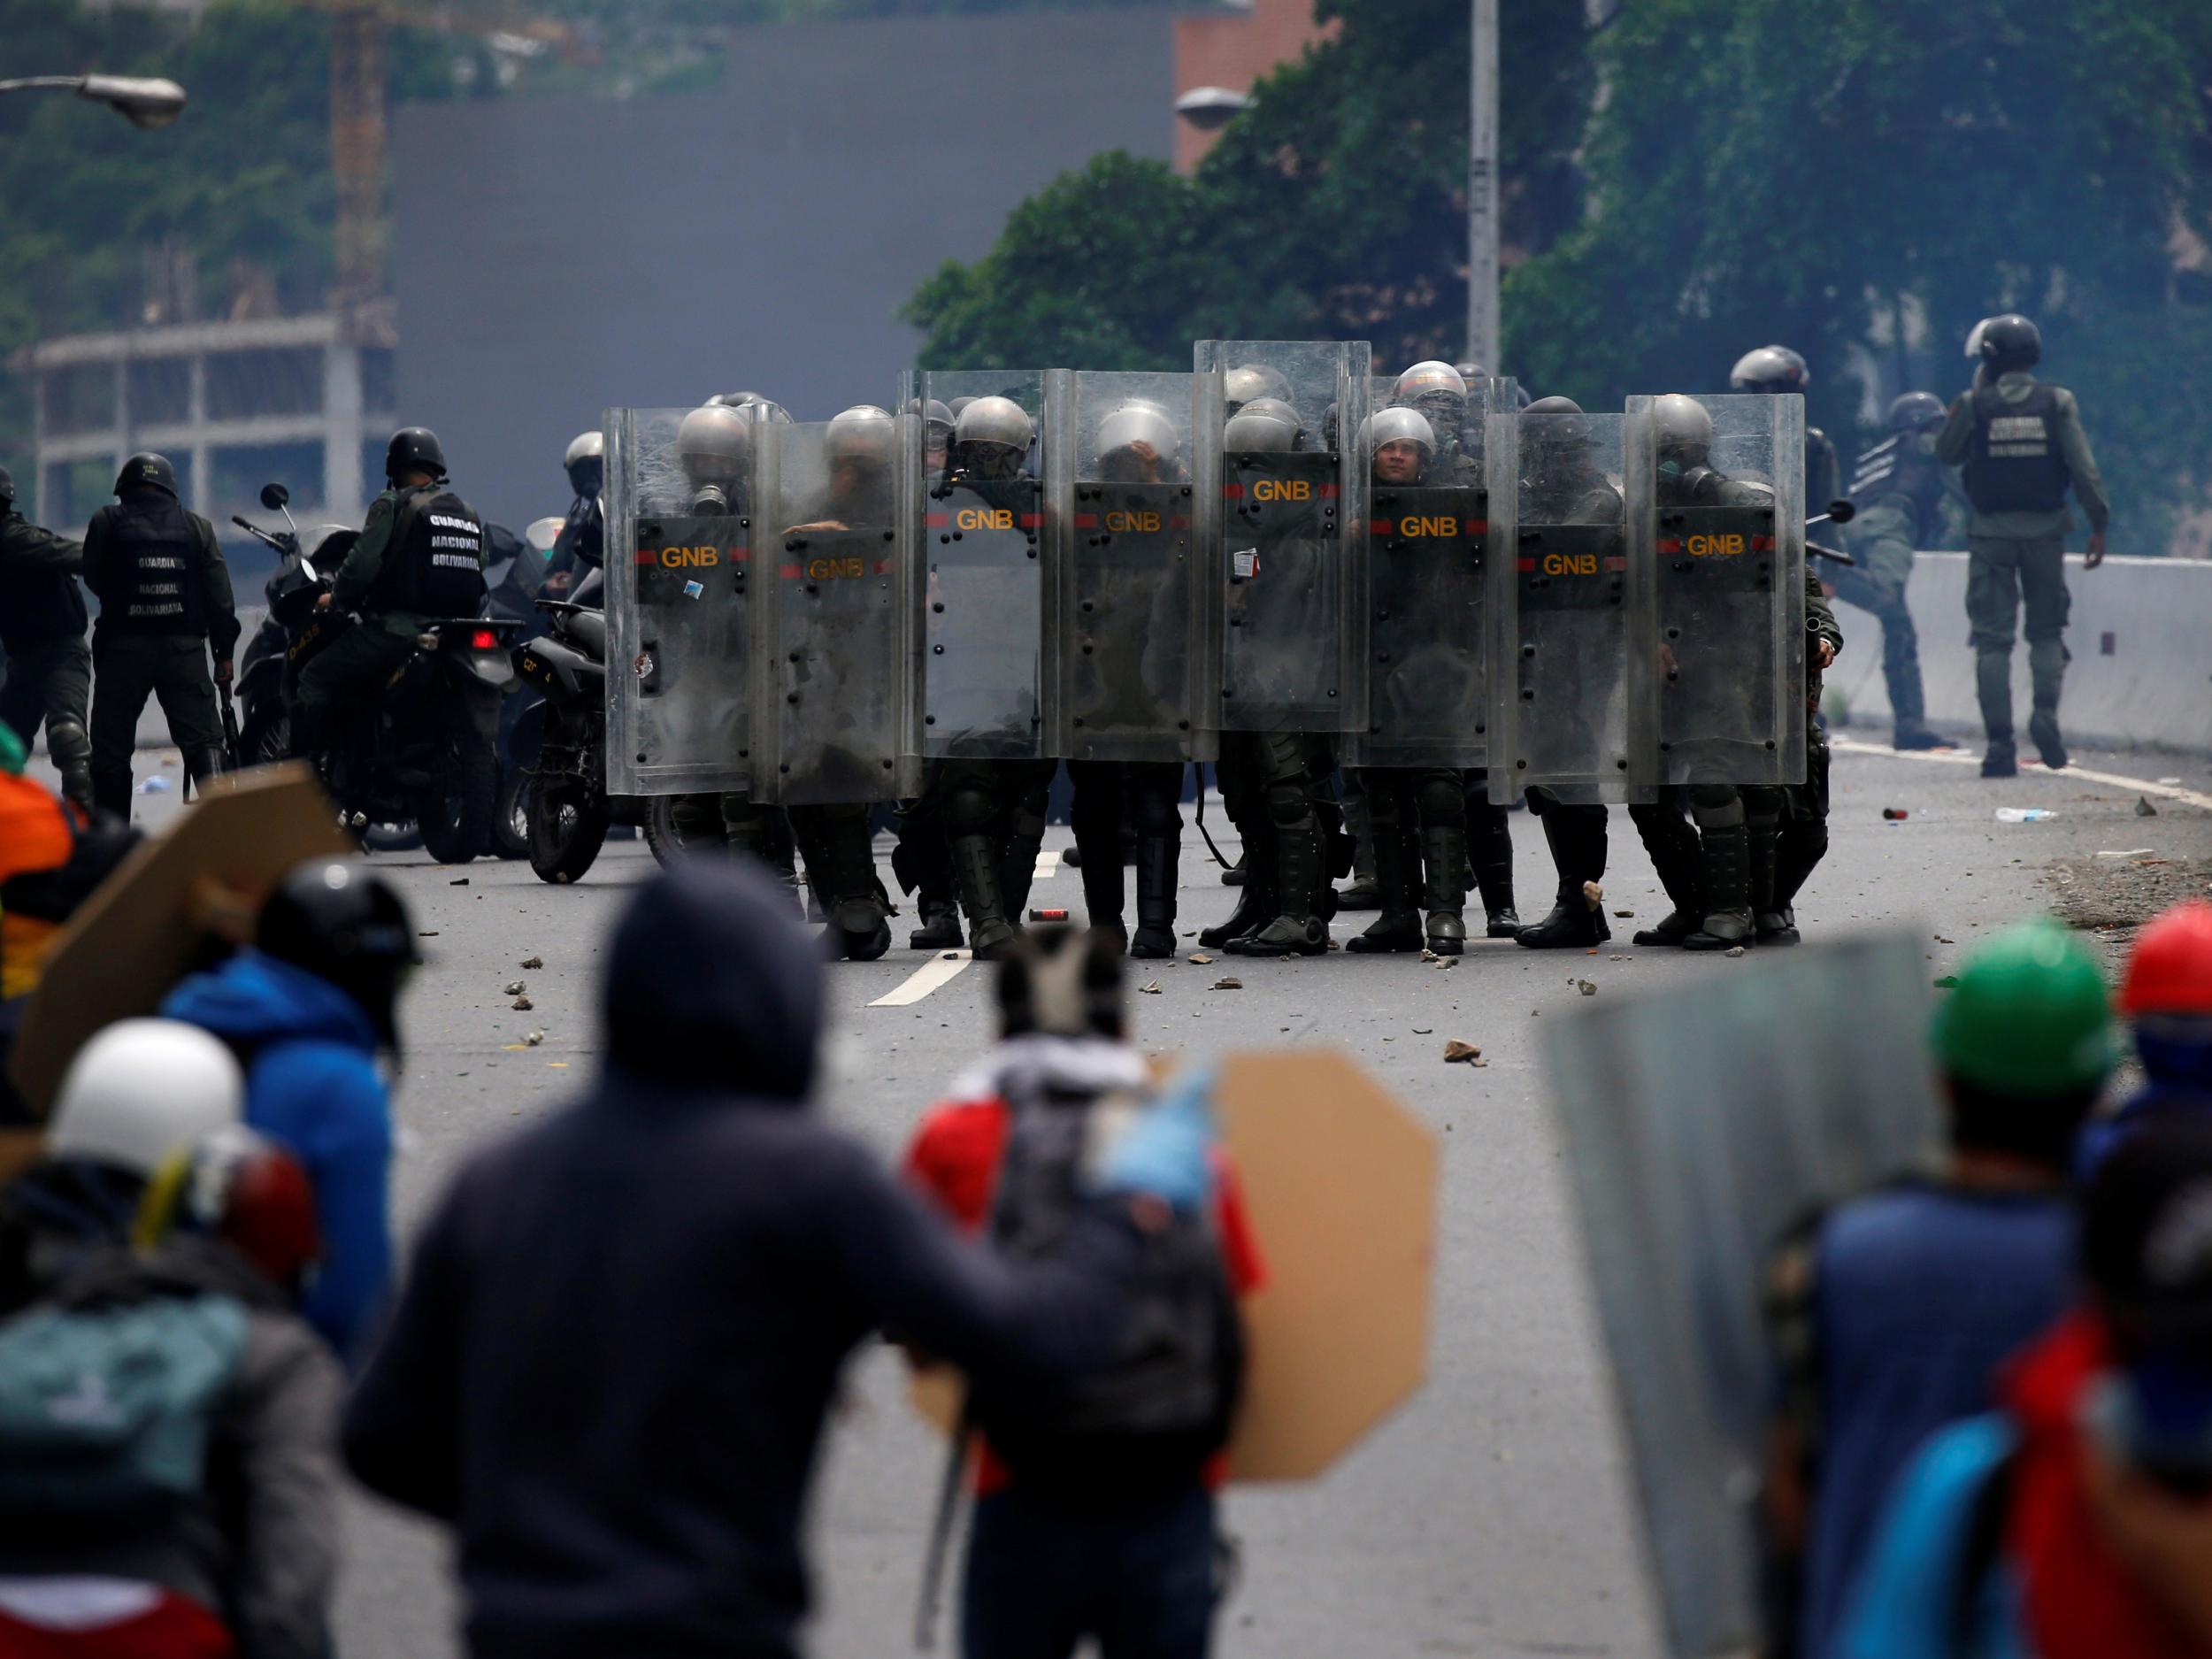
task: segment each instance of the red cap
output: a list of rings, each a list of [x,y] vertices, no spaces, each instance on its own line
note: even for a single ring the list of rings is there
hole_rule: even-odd
[[[2174,1014],[2212,1016],[2212,902],[2193,897],[2160,914],[2141,931],[2128,964],[2118,1004],[2125,1015]]]

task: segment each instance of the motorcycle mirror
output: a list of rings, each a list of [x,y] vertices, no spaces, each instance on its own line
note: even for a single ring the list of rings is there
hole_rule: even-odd
[[[541,554],[550,553],[565,522],[560,517],[547,516],[533,521],[526,529],[525,540],[530,546]]]
[[[278,511],[288,505],[289,495],[288,488],[280,483],[273,482],[263,486],[259,498],[262,505],[268,511]]]
[[[1855,507],[1850,500],[1839,498],[1829,504],[1828,516],[1830,522],[1838,525],[1847,524],[1855,515]]]

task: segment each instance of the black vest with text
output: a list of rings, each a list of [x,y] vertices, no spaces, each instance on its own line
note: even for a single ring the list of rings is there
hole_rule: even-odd
[[[425,487],[403,494],[397,510],[397,522],[376,587],[377,610],[400,610],[431,618],[472,618],[480,613],[487,594],[483,573],[485,530],[480,516],[449,488]]]
[[[207,623],[200,579],[204,551],[198,528],[192,517],[173,495],[152,490],[135,491],[111,511],[110,529],[118,554],[103,597],[101,621],[104,631],[136,634],[207,635]]]
[[[1972,394],[1974,433],[1963,471],[1966,491],[1976,510],[1985,512],[2050,512],[2062,509],[2070,476],[2059,443],[2057,388],[2039,384],[2019,403],[2004,402],[1987,388]]]

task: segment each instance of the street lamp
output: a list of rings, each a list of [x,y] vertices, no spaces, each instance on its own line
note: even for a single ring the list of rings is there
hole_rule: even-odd
[[[35,89],[72,89],[86,99],[105,104],[142,129],[159,129],[172,125],[183,111],[188,96],[182,86],[167,79],[90,74],[82,76],[46,76],[0,81],[0,94]]]
[[[1194,88],[1178,98],[1173,106],[1176,114],[1195,129],[1203,132],[1218,131],[1251,105],[1249,96],[1216,85]]]

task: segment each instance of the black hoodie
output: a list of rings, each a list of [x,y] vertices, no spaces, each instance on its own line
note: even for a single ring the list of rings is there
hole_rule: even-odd
[[[962,1241],[859,1147],[815,1121],[806,1109],[820,1023],[821,977],[815,949],[768,880],[745,869],[695,861],[649,882],[618,924],[604,995],[608,1063],[596,1089],[577,1107],[479,1156],[457,1178],[424,1231],[393,1325],[361,1380],[345,1425],[348,1461],[367,1486],[457,1525],[471,1648],[481,1659],[619,1655],[738,1659],[792,1654],[809,1595],[797,1532],[823,1421],[846,1356],[868,1332],[889,1324],[927,1350],[979,1372],[1068,1371],[1110,1356],[1138,1245],[1126,1216],[1104,1206],[1087,1217],[1055,1263],[1017,1271]]]

